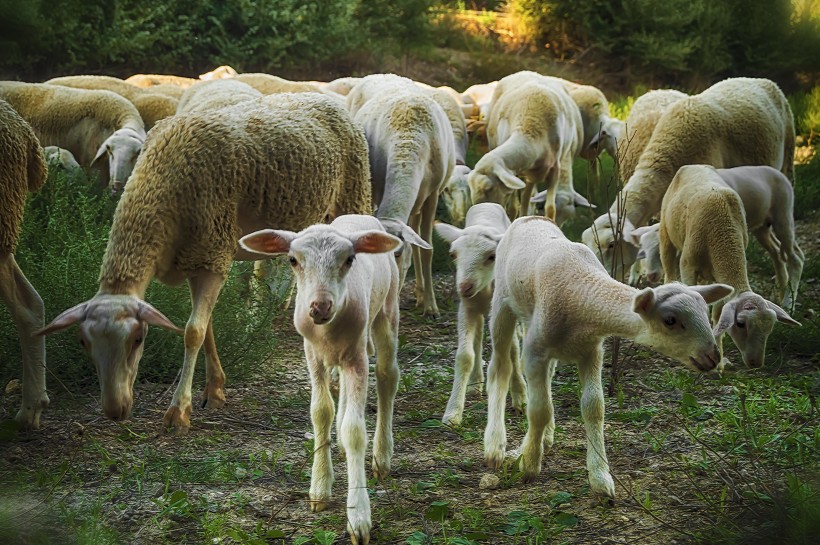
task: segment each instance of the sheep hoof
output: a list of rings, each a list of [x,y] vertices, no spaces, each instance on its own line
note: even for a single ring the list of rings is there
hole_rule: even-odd
[[[381,481],[388,477],[391,471],[391,465],[389,460],[380,462],[374,459],[372,464],[372,468],[373,476],[379,481]]]
[[[590,473],[589,477],[590,487],[593,493],[603,497],[615,499],[615,489],[614,482],[610,474],[605,472],[597,475]]]
[[[190,423],[191,405],[189,404],[183,409],[177,406],[171,406],[166,412],[163,418],[163,423],[167,431],[171,431],[177,435],[184,435],[190,430]]]
[[[221,409],[225,404],[226,400],[223,387],[213,387],[209,384],[207,384],[203,392],[203,398],[202,407],[210,409]]]
[[[446,413],[442,418],[442,423],[451,426],[456,427],[460,425],[462,420],[462,414],[454,412],[452,413]]]
[[[348,528],[347,528],[352,544],[357,545],[368,545],[370,541],[370,533],[371,523],[369,519],[369,515],[360,517],[353,513],[349,514]]]
[[[311,512],[320,512],[325,510],[330,507],[332,502],[329,498],[321,499],[315,499],[311,498],[309,502]]]
[[[50,401],[47,395],[44,393],[39,403],[32,406],[23,405],[18,412],[15,418],[16,422],[20,424],[23,429],[35,430],[40,428],[40,418],[42,411],[48,407]]]

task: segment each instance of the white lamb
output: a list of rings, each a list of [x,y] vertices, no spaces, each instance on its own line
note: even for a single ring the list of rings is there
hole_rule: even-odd
[[[789,179],[793,179],[794,121],[788,101],[775,83],[767,79],[733,78],[717,83],[700,94],[681,99],[668,107],[658,122],[636,168],[608,213],[599,217],[583,235],[583,240],[600,258],[609,271],[615,270],[615,278],[624,278],[624,271],[636,260],[637,248],[622,244],[621,240],[637,243],[629,234],[633,229],[645,225],[651,217],[659,213],[663,196],[679,167],[689,164],[707,164],[720,168],[765,164],[782,171]],[[616,241],[616,232],[622,233],[621,239]]]
[[[68,172],[77,172],[81,171],[81,167],[70,151],[56,146],[47,146],[43,148],[44,157],[50,168],[58,168]]]
[[[567,240],[555,223],[541,217],[524,217],[514,221],[499,244],[496,254],[495,285],[490,322],[493,351],[488,371],[488,421],[484,437],[485,461],[489,467],[498,468],[505,458],[506,434],[504,419],[504,402],[513,365],[509,357],[517,321],[523,322],[526,329],[522,350],[522,363],[527,381],[527,417],[529,426],[520,450],[524,480],[533,480],[540,472],[545,440],[549,449],[553,443],[555,426],[551,393],[551,381],[557,360],[575,362],[578,366],[581,389],[581,412],[587,435],[587,466],[592,492],[614,498],[615,490],[604,447],[604,403],[601,379],[604,338],[614,335],[629,338],[659,351],[698,371],[715,369],[719,361],[717,346],[709,324],[707,305],[731,293],[731,287],[720,284],[692,287],[677,283],[639,291],[611,278],[587,247]]]
[[[304,339],[304,347],[312,385],[311,414],[314,430],[314,456],[310,492],[311,511],[322,511],[330,505],[334,478],[331,458],[330,431],[334,413],[334,405],[330,390],[331,369],[339,368],[339,405],[337,413],[337,442],[347,459],[348,477],[347,519],[349,533],[354,544],[367,544],[370,538],[371,516],[365,471],[365,455],[368,439],[365,422],[369,362],[367,346],[371,339],[376,349],[376,379],[378,398],[376,430],[374,435],[372,469],[375,476],[380,479],[389,475],[393,451],[392,418],[399,377],[397,361],[399,310],[399,272],[395,259],[389,253],[401,246],[401,240],[384,231],[379,221],[371,216],[347,215],[338,218],[329,225],[314,225],[298,233],[268,229],[244,236],[239,242],[244,249],[267,255],[288,254],[297,282],[294,325]]]
[[[432,283],[432,230],[439,194],[455,167],[455,148],[451,126],[444,111],[429,95],[410,80],[389,74],[378,74],[365,77],[348,96],[348,105],[355,114],[353,119],[363,127],[368,142],[374,203],[377,207],[376,215],[383,223],[388,231],[413,245],[412,256],[416,278],[415,292],[418,306],[423,308],[424,314],[435,316],[439,314]],[[402,284],[410,263],[410,253],[403,251],[399,257]]]
[[[467,213],[472,205],[470,188],[467,179],[471,169],[465,165],[456,164],[450,177],[441,192],[440,197],[443,201],[448,212],[451,222],[457,226],[463,226],[465,222]]]
[[[787,308],[792,308],[795,301],[804,262],[804,255],[795,238],[793,211],[794,194],[790,181],[779,170],[766,166],[745,166],[728,169],[714,169],[720,178],[711,177],[714,182],[723,184],[738,193],[743,204],[747,231],[752,233],[764,249],[769,253],[775,266],[775,298]],[[659,245],[659,223],[652,226],[635,229],[632,236],[640,236],[640,250],[637,258],[645,258],[646,279],[651,282],[659,282],[663,275]]]
[[[661,259],[667,282],[679,279],[688,284],[716,281],[731,285],[735,290],[733,296],[723,304],[714,305],[712,313],[715,334],[722,353],[722,334],[728,331],[741,353],[744,362],[750,367],[760,367],[764,364],[766,341],[776,321],[799,326],[782,308],[753,292],[748,280],[745,252],[748,240],[744,207],[738,193],[725,184],[714,168],[707,165],[686,165],[678,171],[664,196],[659,230]]]
[[[453,388],[441,422],[457,425],[461,423],[468,386],[481,391],[484,383],[483,362],[484,317],[489,314],[493,290],[493,271],[496,260],[496,247],[510,224],[505,209],[496,203],[481,203],[471,207],[467,214],[465,229],[460,229],[444,223],[437,223],[435,227],[437,233],[450,244],[450,254],[456,263],[456,283],[460,300],[458,315],[458,335],[459,339],[455,362]],[[512,389],[513,393],[513,406],[520,410],[523,406],[526,388],[518,361],[518,342],[512,342],[511,347],[514,369]]]

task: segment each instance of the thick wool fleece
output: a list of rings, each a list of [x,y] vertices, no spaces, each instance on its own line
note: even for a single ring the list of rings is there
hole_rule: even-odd
[[[154,276],[168,284],[178,283],[199,269],[226,275],[238,247],[237,241],[243,233],[266,227],[297,231],[336,216],[349,213],[368,214],[372,211],[367,146],[362,130],[356,127],[347,111],[332,100],[316,93],[271,95],[226,109],[176,116],[160,123],[152,130],[116,211],[100,275],[101,289],[117,292],[147,281]]]
[[[180,99],[176,113],[191,113],[230,107],[245,101],[260,98],[264,94],[251,86],[235,79],[224,79],[203,81],[187,89]]]
[[[291,92],[297,93],[302,92],[322,93],[320,87],[311,83],[287,80],[276,76],[262,73],[244,73],[236,75],[233,79],[247,84],[264,94],[275,94]]]
[[[7,102],[0,100],[0,256],[15,252],[22,220],[26,197],[29,191],[36,191],[44,184],[47,174],[47,168],[39,142],[32,129],[25,121]]]

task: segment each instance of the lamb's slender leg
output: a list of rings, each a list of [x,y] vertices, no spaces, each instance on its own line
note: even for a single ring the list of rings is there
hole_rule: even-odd
[[[414,290],[414,294],[416,299],[416,308],[422,307],[424,302],[424,281],[421,260],[421,249],[412,244],[408,250],[412,249],[412,260],[415,278],[416,282]],[[421,213],[415,213],[409,218],[408,225],[415,232],[419,234],[422,217]]]
[[[463,300],[458,309],[458,322],[459,344],[456,353],[454,371],[454,379],[451,392],[442,421],[447,424],[457,425],[461,423],[465,402],[465,398],[469,382],[472,378],[476,367],[481,368],[480,351],[476,354],[477,345],[480,341],[483,334],[484,316],[473,312]]]
[[[487,404],[488,418],[484,436],[484,452],[486,465],[491,468],[499,468],[503,462],[506,452],[506,436],[504,407],[512,370],[512,362],[510,358],[510,345],[514,340],[516,317],[512,311],[496,293],[494,299],[498,304],[494,306],[490,326],[492,342],[492,352],[490,364],[488,368],[487,387],[488,400]]]
[[[365,415],[368,375],[368,360],[364,357],[359,359],[342,362],[341,374],[345,376],[343,383],[345,389],[339,393],[346,398],[345,409],[341,427],[341,440],[345,447],[348,476],[348,492],[347,509],[348,531],[354,544],[369,544],[369,534],[371,527],[371,516],[365,469],[365,453],[368,441],[365,425]]]
[[[483,353],[484,328],[485,314],[480,314],[477,318],[477,331],[473,339],[473,345],[474,361],[467,385],[467,392],[478,392],[480,395],[483,391],[484,383],[484,377],[483,364],[484,366]]]
[[[45,336],[33,336],[33,333],[44,326],[44,307],[42,299],[20,269],[15,260],[13,254],[0,255],[0,297],[7,305],[18,330],[22,354],[22,405],[16,416],[16,420],[26,427],[36,429],[40,426],[40,415],[50,402],[46,392],[45,365]]]
[[[346,409],[346,398],[342,394],[344,391],[344,374],[337,367],[335,370],[338,382],[338,402],[336,412],[336,440],[340,455],[344,458],[346,456],[344,443],[342,440],[342,425]]]
[[[558,182],[560,174],[559,167],[556,165],[547,173],[546,178],[547,189],[544,211],[544,216],[554,221],[556,220],[556,194]]]
[[[755,237],[761,245],[771,257],[775,271],[775,283],[773,299],[779,303],[784,301],[787,294],[789,281],[788,276],[787,264],[780,250],[780,243],[775,237],[770,226],[766,226],[757,230],[753,233]]]
[[[423,292],[423,314],[435,317],[439,315],[432,279],[432,265],[433,249],[423,249],[419,248],[424,291]],[[438,199],[438,194],[434,192],[424,203],[422,208],[420,230],[419,234],[422,239],[429,243],[432,248],[433,241],[433,230],[435,215]]]
[[[400,372],[397,361],[399,315],[398,306],[397,291],[391,289],[392,295],[387,296],[396,302],[387,305],[375,319],[373,325],[373,340],[376,345],[376,380],[378,403],[376,426],[373,442],[372,472],[376,478],[382,479],[390,473],[393,453],[393,438],[392,427],[394,403],[398,387]]]
[[[515,330],[512,343],[510,347],[510,356],[512,363],[512,370],[510,391],[512,408],[518,413],[523,414],[524,410],[524,402],[527,398],[527,385],[524,379],[523,368],[522,362],[519,354],[521,341],[524,336],[523,324],[517,324]]]
[[[212,408],[220,408],[224,406],[225,402],[225,395],[224,391],[225,375],[221,365],[216,346],[213,330],[213,319],[208,322],[204,343],[206,361],[206,383],[203,395],[203,407]]]
[[[523,476],[524,481],[531,481],[540,473],[543,454],[545,432],[549,431],[548,443],[551,447],[554,433],[554,415],[551,391],[551,379],[555,364],[551,359],[549,351],[539,345],[539,336],[544,327],[533,323],[524,341],[523,354],[523,364],[527,380],[527,410],[528,430],[523,440],[521,449]]]
[[[678,253],[675,247],[669,239],[667,230],[665,228],[665,224],[661,222],[659,230],[659,237],[660,241],[659,246],[660,257],[665,276],[665,282],[667,283],[680,280],[680,267]]]
[[[793,241],[791,252],[787,251],[788,269],[788,290],[783,300],[783,304],[786,309],[793,312],[805,260],[804,254],[801,248],[798,246],[796,241]]]
[[[334,410],[334,404],[330,391],[330,373],[324,362],[319,360],[309,343],[305,340],[304,344],[307,363],[311,381],[311,417],[314,433],[314,455],[311,475],[310,498],[310,510],[316,512],[321,511],[327,508],[330,502],[334,477],[331,455],[331,443],[330,432],[333,420]]]
[[[521,216],[529,215],[530,202],[533,192],[536,186],[537,185],[533,182],[528,181],[530,180],[526,180],[526,186],[521,190],[520,197],[519,212]]]
[[[588,352],[581,355],[578,366],[581,391],[581,411],[587,435],[587,466],[591,490],[596,493],[614,498],[615,494],[614,482],[610,474],[604,441],[604,399],[601,378],[603,349],[601,343],[597,346],[590,348]]]
[[[194,371],[197,357],[200,349],[205,339],[212,312],[222,286],[225,280],[224,276],[208,272],[201,272],[188,280],[192,296],[192,311],[186,326],[184,335],[185,349],[184,361],[179,383],[174,395],[170,406],[164,415],[163,422],[166,428],[172,428],[178,433],[185,433],[190,427],[191,402],[192,396],[191,392]]]

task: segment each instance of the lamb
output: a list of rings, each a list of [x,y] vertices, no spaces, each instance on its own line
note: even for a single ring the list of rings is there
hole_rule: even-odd
[[[581,116],[577,106],[562,86],[534,72],[523,72],[504,77],[497,85],[487,128],[487,134],[491,150],[480,159],[468,177],[473,203],[488,202],[504,202],[515,190],[523,189],[520,199],[519,215],[526,213],[532,191],[537,184],[546,181],[545,215],[561,223],[574,213],[575,193],[572,187],[572,163],[583,142],[583,129]],[[557,209],[556,195],[559,191],[572,197],[567,201],[570,205]],[[518,177],[522,172],[527,182]]]
[[[304,92],[321,93],[322,91],[319,86],[311,83],[287,80],[279,77],[263,73],[244,73],[236,76],[233,79],[247,84],[264,94],[270,94],[291,92],[300,93]]]
[[[229,79],[234,77],[237,75],[237,71],[230,66],[226,65],[222,65],[209,72],[199,75],[200,80],[208,81],[222,79]]]
[[[200,75],[198,79],[172,75],[154,74],[137,74],[130,77],[125,80],[129,84],[144,88],[162,85],[172,85],[183,89],[187,88],[201,80],[209,80],[235,77],[237,73],[231,66],[223,65],[211,71]]]
[[[355,86],[363,79],[359,77],[341,77],[343,78],[338,78],[330,82],[320,85],[320,88],[327,91],[331,91],[346,97]]]
[[[417,306],[422,307],[425,315],[439,315],[432,282],[432,230],[439,194],[455,166],[455,148],[452,129],[445,113],[433,99],[411,81],[397,76],[377,74],[365,77],[347,97],[349,106],[369,97],[354,114],[354,120],[364,128],[368,142],[374,203],[377,207],[376,217],[380,219],[390,233],[413,245],[412,258],[416,275],[416,291]],[[399,257],[402,285],[410,263],[410,252],[402,252]],[[404,224],[410,225],[409,233]]]
[[[44,82],[51,85],[58,85],[80,89],[99,90],[109,90],[131,101],[137,109],[145,125],[145,131],[150,130],[157,122],[174,114],[177,108],[177,99],[161,93],[156,93],[151,89],[145,89],[137,87],[118,78],[109,76],[89,75],[80,75],[54,78]]]
[[[558,360],[577,363],[581,388],[581,412],[587,435],[587,466],[591,491],[614,498],[615,491],[606,456],[603,434],[604,403],[601,379],[604,338],[613,335],[621,336],[655,349],[698,371],[708,371],[716,367],[719,360],[717,347],[708,320],[707,305],[731,293],[731,287],[721,284],[689,287],[678,283],[640,290],[613,280],[586,246],[568,241],[556,224],[543,217],[532,216],[516,219],[508,229],[498,246],[496,254],[495,283],[490,320],[492,354],[488,372],[488,421],[484,436],[485,461],[490,468],[498,468],[505,458],[506,436],[504,421],[504,402],[513,365],[510,359],[510,347],[518,320],[527,327],[522,350],[522,363],[527,381],[527,417],[529,426],[520,450],[524,481],[530,481],[540,473],[545,439],[548,449],[553,445],[555,428],[551,389],[551,380]]]
[[[472,85],[464,91],[461,95],[463,103],[473,105],[472,112],[466,116],[471,117],[479,121],[486,121],[489,117],[490,108],[495,90],[498,83],[497,81],[487,83]]]
[[[214,109],[229,107],[248,100],[254,100],[264,96],[261,92],[246,83],[233,78],[234,79],[218,79],[201,82],[188,88],[179,101],[177,114],[186,113],[201,112]]]
[[[472,207],[470,188],[466,178],[472,170],[467,166],[456,164],[450,177],[447,181],[440,195],[448,212],[450,220],[455,226],[464,226],[467,212]]]
[[[46,146],[53,145],[69,150],[81,165],[100,168],[100,182],[116,191],[124,186],[130,175],[146,137],[143,121],[134,105],[126,99],[110,91],[77,89],[45,84],[33,84],[17,82],[0,82],[0,98],[4,99],[32,126],[41,144]]]
[[[750,367],[760,367],[764,364],[766,341],[776,321],[795,326],[800,326],[782,308],[753,292],[748,280],[745,250],[748,243],[744,206],[738,193],[726,185],[714,168],[707,165],[686,165],[677,172],[663,199],[659,232],[661,259],[666,281],[681,280],[687,284],[714,281],[725,283],[735,288],[734,295],[724,304],[714,305],[712,314],[714,329],[722,355],[722,336],[727,330],[740,351],[744,362]],[[726,363],[721,358],[721,367]]]
[[[344,108],[318,94],[286,94],[265,97],[220,110],[173,116],[157,125],[150,133],[144,151],[117,206],[100,274],[99,290],[93,298],[63,312],[40,332],[48,335],[78,322],[82,342],[99,371],[104,414],[113,419],[124,419],[130,414],[134,383],[148,324],[182,332],[142,298],[152,277],[172,286],[188,280],[192,295],[192,311],[184,332],[185,356],[180,382],[162,422],[182,433],[190,427],[192,378],[197,355],[204,342],[207,367],[204,406],[217,407],[224,405],[224,376],[215,346],[211,314],[233,260],[256,260],[264,257],[238,249],[237,239],[266,225],[296,230],[347,213],[369,213],[372,207],[366,139]]]
[[[16,324],[21,343],[23,363],[22,394],[22,405],[16,416],[16,420],[27,428],[39,429],[41,412],[49,405],[45,377],[45,340],[32,335],[43,325],[45,312],[42,299],[27,279],[14,258],[20,232],[27,194],[37,190],[46,182],[47,170],[43,153],[35,133],[25,121],[7,102],[0,100],[0,297],[7,307]]]
[[[247,235],[239,241],[246,250],[267,255],[288,254],[296,277],[297,291],[293,324],[304,339],[305,354],[312,384],[311,409],[315,447],[310,492],[311,511],[322,511],[330,505],[334,477],[331,458],[330,431],[334,410],[330,389],[331,369],[339,369],[339,409],[337,415],[337,440],[347,459],[348,475],[347,519],[352,543],[368,544],[372,525],[365,470],[365,453],[368,441],[365,420],[368,377],[368,344],[372,341],[376,349],[376,380],[378,396],[378,411],[373,446],[372,472],[379,480],[389,475],[393,452],[392,419],[394,402],[400,375],[397,361],[399,311],[399,271],[396,261],[390,253],[401,246],[401,240],[387,233],[373,216],[347,215],[336,218],[330,225],[314,225],[298,233],[268,229]]]
[[[81,171],[81,167],[70,151],[54,146],[46,146],[43,150],[44,157],[50,169],[56,167],[68,172],[77,172]]]
[[[624,278],[624,272],[635,260],[638,249],[621,244],[621,239],[635,244],[639,241],[629,235],[633,229],[645,225],[652,216],[659,213],[663,196],[678,169],[685,164],[708,164],[720,168],[748,165],[768,165],[782,171],[792,181],[795,138],[793,117],[787,100],[775,83],[767,79],[731,78],[718,83],[698,95],[682,98],[667,108],[659,120],[633,174],[626,183],[609,212],[599,217],[583,235],[583,240],[600,258],[608,270],[614,271],[616,278]]]
[[[450,244],[450,253],[456,264],[456,284],[459,294],[458,329],[459,341],[456,353],[453,388],[442,421],[446,424],[457,425],[461,423],[464,409],[465,397],[468,387],[482,391],[484,379],[482,355],[483,351],[484,321],[489,312],[493,291],[493,270],[496,259],[496,247],[510,224],[505,209],[496,203],[481,203],[471,207],[467,214],[466,225],[463,230],[444,223],[437,223],[435,227],[437,233]],[[513,406],[522,410],[526,388],[519,363],[517,341],[511,344],[511,359],[513,363]]]
[[[719,178],[711,177],[712,181],[730,188],[738,194],[743,205],[747,231],[752,233],[761,245],[770,255],[775,265],[775,296],[786,308],[792,308],[795,302],[805,256],[797,243],[794,230],[793,207],[794,196],[791,184],[782,172],[767,166],[745,166],[728,169],[714,169]],[[659,223],[652,226],[635,229],[632,235],[641,237],[638,257],[645,257],[647,262],[647,279],[651,282],[658,282],[663,276],[659,245]]]

